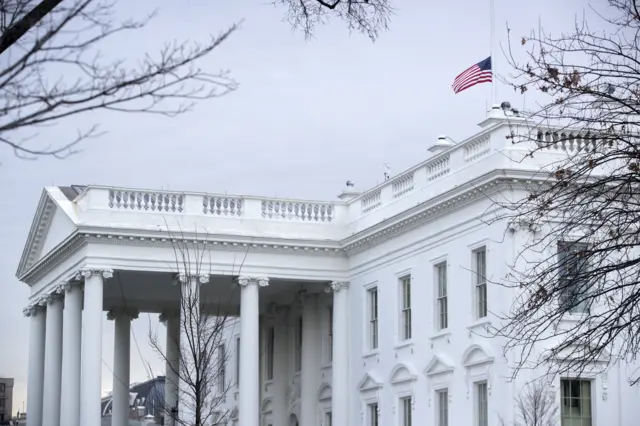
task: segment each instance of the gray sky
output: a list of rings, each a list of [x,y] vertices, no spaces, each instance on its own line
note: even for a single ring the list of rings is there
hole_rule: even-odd
[[[158,189],[162,188],[286,197],[334,199],[348,179],[363,189],[373,185],[383,177],[383,163],[390,163],[393,175],[426,156],[426,148],[442,133],[458,141],[473,134],[491,97],[488,83],[454,96],[450,86],[457,73],[490,55],[488,0],[439,2],[398,0],[390,31],[382,34],[375,44],[362,34],[350,34],[340,20],[318,29],[314,39],[307,41],[283,20],[285,9],[269,5],[267,1],[141,0],[117,3],[120,14],[137,16],[157,6],[160,14],[147,28],[105,47],[105,53],[126,56],[155,51],[163,40],[207,37],[244,18],[243,27],[202,64],[211,70],[229,69],[241,86],[235,93],[199,105],[194,111],[174,119],[141,115],[95,115],[90,117],[109,133],[83,144],[81,153],[64,161],[49,159],[30,161],[14,159],[10,150],[0,147],[0,180],[3,193],[0,208],[0,325],[0,376],[15,377],[14,410],[21,410],[26,393],[28,341],[28,320],[21,315],[29,294],[28,287],[16,280],[15,272],[43,185],[96,184]],[[512,29],[515,50],[520,50],[519,38],[538,26],[539,15],[546,29],[571,29],[575,15],[588,3],[580,0],[527,2],[496,0],[496,31],[499,41],[506,45],[506,21]],[[143,313],[133,326],[144,359],[150,361],[155,374],[163,374],[161,364],[147,346],[148,316]],[[71,119],[41,135],[52,142],[72,133],[87,120]],[[104,321],[103,359],[109,368],[112,364],[113,322]],[[132,382],[147,378],[140,358],[132,341]],[[523,98],[506,87],[498,87],[499,100],[509,99],[514,106],[522,107]],[[509,74],[503,56],[494,56],[498,74]],[[103,389],[111,389],[112,376],[107,367],[103,368]]]

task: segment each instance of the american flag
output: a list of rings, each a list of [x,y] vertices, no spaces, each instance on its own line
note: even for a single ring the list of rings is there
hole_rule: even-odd
[[[491,55],[489,57],[470,67],[457,76],[454,80],[452,86],[454,93],[458,93],[475,85],[481,83],[492,82],[492,76]]]

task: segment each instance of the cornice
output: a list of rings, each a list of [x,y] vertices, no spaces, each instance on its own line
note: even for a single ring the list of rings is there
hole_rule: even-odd
[[[44,188],[34,216],[24,249],[17,270],[17,276],[21,275],[36,262],[36,259],[43,244],[38,244],[48,231],[50,226],[53,212],[55,208],[55,204]]]
[[[431,199],[384,221],[376,224],[342,241],[343,248],[348,255],[353,255],[375,245],[427,223],[468,204],[487,197],[503,189],[526,189],[528,184],[532,179],[529,173],[524,180],[517,174],[511,175],[510,171],[495,171],[481,178],[460,186],[453,190]]]
[[[21,281],[31,284],[36,282],[56,266],[89,244],[106,244],[154,247],[170,247],[176,243],[198,244],[226,250],[296,254],[334,256],[352,255],[438,218],[452,211],[504,189],[527,189],[533,181],[538,181],[531,171],[517,170],[496,170],[479,178],[459,186],[452,190],[433,198],[340,241],[266,239],[259,241],[251,237],[186,235],[182,238],[163,237],[146,233],[134,234],[135,230],[95,229],[78,230],[32,266],[19,277]]]
[[[60,244],[36,263],[22,275],[17,278],[28,284],[32,284],[36,282],[57,265],[69,258],[79,250],[88,244],[88,240],[85,235],[79,234],[76,232],[67,238],[64,242]]]

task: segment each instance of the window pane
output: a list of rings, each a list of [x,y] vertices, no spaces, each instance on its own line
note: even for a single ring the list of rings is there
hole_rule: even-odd
[[[477,426],[488,426],[488,418],[487,395],[487,387],[486,383],[476,383],[477,415]]]
[[[561,416],[562,426],[592,426],[591,401],[591,381],[578,379],[561,379]]]
[[[438,409],[437,416],[438,414],[437,425],[440,426],[448,426],[448,389],[444,389],[437,391],[437,397]]]
[[[373,288],[369,290],[370,318],[369,316],[370,328],[370,339],[369,343],[372,350],[378,348],[378,321],[377,323],[378,315],[378,292],[377,288]]]
[[[240,338],[239,336],[236,340],[236,373],[235,378],[236,382],[236,386],[239,387],[240,369]]]

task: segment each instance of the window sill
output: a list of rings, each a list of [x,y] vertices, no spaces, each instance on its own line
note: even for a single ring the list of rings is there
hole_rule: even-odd
[[[488,327],[491,323],[491,321],[488,317],[484,317],[477,320],[468,326],[467,326],[469,338],[473,334],[480,335],[481,330],[488,331]],[[483,336],[481,337],[485,337],[487,336]]]
[[[414,343],[413,339],[408,339],[398,343],[393,348],[397,350],[409,347],[411,347],[415,344]]]
[[[324,363],[321,367],[321,369],[326,370],[326,369],[330,369],[332,367],[332,363],[330,362],[328,363]]]
[[[380,350],[378,349],[374,349],[376,350],[372,350],[363,354],[362,357],[366,359],[366,358],[370,358],[374,356],[376,356],[380,354]]]

